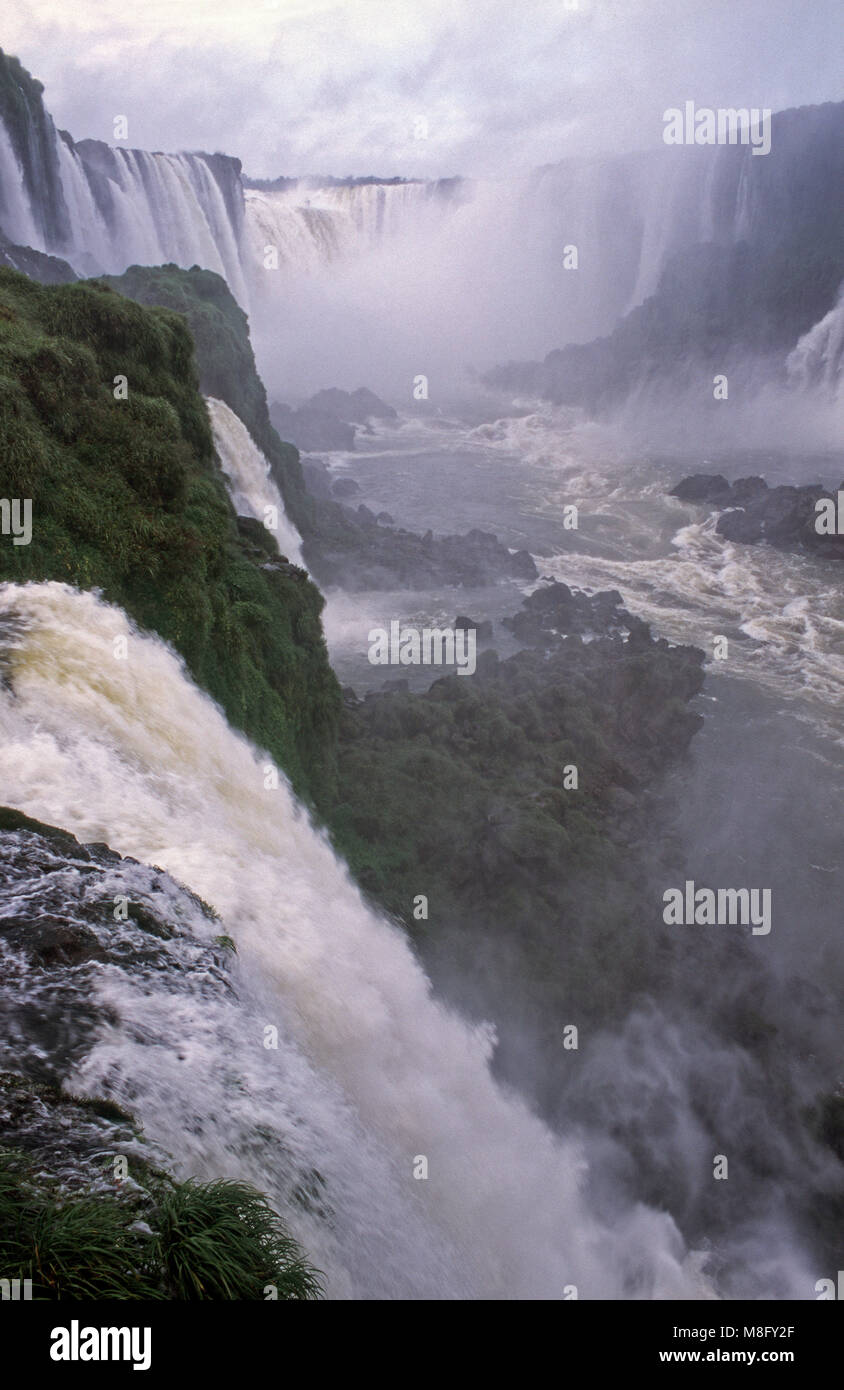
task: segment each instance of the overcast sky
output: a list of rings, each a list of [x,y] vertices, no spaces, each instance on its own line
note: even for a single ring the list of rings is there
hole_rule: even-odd
[[[646,148],[661,140],[663,110],[692,98],[700,106],[783,107],[844,98],[844,0],[452,0],[131,0],[13,0],[0,22],[0,44],[46,84],[46,101],[57,122],[76,136],[112,140],[114,116],[128,116],[130,144],[150,149],[218,149],[241,157],[246,172],[258,176],[311,173],[404,175],[492,174],[608,149]]]

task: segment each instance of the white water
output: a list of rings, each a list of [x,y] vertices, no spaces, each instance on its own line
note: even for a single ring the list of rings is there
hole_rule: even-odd
[[[240,264],[236,230],[232,225],[220,185],[204,156],[189,154],[152,154],[145,151],[115,149],[109,174],[110,214],[104,215],[98,207],[86,164],[78,152],[58,140],[62,185],[71,220],[72,238],[64,253],[81,270],[119,273],[132,264],[154,265],[172,261],[186,267],[197,263],[224,276],[236,298],[244,302],[246,291]]]
[[[233,220],[212,160],[202,154],[164,154],[95,144],[79,146],[61,136],[47,115],[47,135],[57,167],[60,195],[51,210],[56,227],[65,226],[65,232],[40,230],[50,224],[47,168],[36,168],[33,187],[28,187],[5,126],[0,128],[0,225],[12,241],[67,258],[81,274],[120,273],[133,263],[153,265],[171,261],[186,267],[196,264],[221,273],[240,302],[246,302],[246,287],[240,260],[238,217]],[[236,202],[243,196],[233,166],[229,168]]]
[[[817,323],[801,337],[786,361],[790,381],[799,388],[818,388],[833,396],[839,395],[844,373],[844,287],[842,287],[837,304]]]
[[[302,567],[301,538],[286,513],[282,497],[271,477],[269,463],[257,446],[240,418],[223,402],[214,398],[206,398],[215,445],[222,469],[229,481],[233,505],[239,515],[251,516],[265,524],[272,510],[277,524],[273,530],[281,554]]]
[[[578,1284],[581,1296],[701,1297],[707,1290],[668,1215],[639,1207],[619,1214],[610,1231],[591,1218],[581,1194],[584,1158],[573,1145],[556,1141],[517,1099],[503,1094],[489,1075],[489,1031],[472,1029],[437,1003],[402,934],[366,907],[344,868],[284,784],[266,790],[267,758],[230,730],[217,707],[191,684],[178,660],[159,640],[136,633],[120,609],[53,583],[0,590],[0,615],[21,614],[28,627],[10,657],[12,688],[0,692],[0,733],[4,749],[1,800],[90,841],[105,841],[122,853],[163,867],[214,905],[238,947],[236,990],[220,1032],[200,1001],[181,1008],[175,980],[138,1001],[123,987],[110,996],[108,971],[101,987],[119,1018],[82,1068],[79,1085],[126,1094],[151,1138],[208,1173],[235,1167],[227,1135],[265,1136],[282,1114],[304,1149],[315,1135],[328,1147],[307,1156],[323,1175],[344,1174],[354,1196],[338,1228],[314,1239],[336,1295],[367,1296],[383,1284],[366,1259],[376,1235],[393,1245],[400,1293],[436,1288],[444,1296],[561,1297],[565,1284]],[[259,1021],[275,1023],[283,1037],[280,1053],[262,1052]],[[257,1177],[274,1189],[271,1143]],[[412,1179],[416,1155],[428,1156],[428,1181]],[[115,660],[113,640],[128,637],[129,660]],[[202,1115],[202,1143],[191,1140],[191,1116]],[[328,1192],[329,1201],[342,1208],[345,1194]]]
[[[0,121],[0,210],[2,214],[2,229],[13,243],[39,248],[41,240],[36,224],[22,171],[17,161],[5,126]]]
[[[504,418],[468,432],[467,444],[519,459],[519,469],[528,480],[523,507],[528,520],[561,520],[564,504],[577,504],[580,530],[570,535],[563,553],[536,555],[539,571],[586,590],[619,589],[626,606],[673,641],[698,644],[711,659],[713,637],[724,632],[730,636],[730,658],[723,672],[744,677],[793,702],[833,738],[842,738],[840,714],[844,697],[844,612],[838,579],[825,560],[772,547],[734,544],[716,533],[717,514],[691,521],[694,511],[665,494],[682,477],[682,464],[667,472],[633,450],[624,430],[583,421],[579,412],[542,405],[528,415]],[[709,673],[719,675],[719,663],[710,662]],[[373,505],[389,506],[391,501],[380,497]]]

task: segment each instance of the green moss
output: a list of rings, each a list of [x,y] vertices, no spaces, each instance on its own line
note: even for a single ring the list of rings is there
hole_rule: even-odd
[[[191,336],[183,318],[167,309],[145,309],[98,281],[44,288],[11,271],[0,269],[0,496],[33,500],[33,537],[28,547],[0,537],[0,580],[57,580],[102,591],[105,598],[123,607],[142,627],[158,633],[183,656],[195,680],[219,701],[231,722],[272,753],[301,795],[313,800],[330,795],[340,692],[329,666],[320,621],[323,598],[301,569],[268,561],[268,550],[240,531],[215,458],[208,416],[199,390]],[[128,378],[128,400],[114,399],[114,377]]]

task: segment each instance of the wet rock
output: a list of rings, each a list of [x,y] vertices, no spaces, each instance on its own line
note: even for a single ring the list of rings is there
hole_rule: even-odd
[[[607,591],[591,596],[573,590],[560,581],[551,581],[547,586],[538,589],[524,600],[521,611],[502,622],[520,639],[533,645],[547,645],[549,639],[567,636],[607,636],[631,631],[637,621],[623,609],[621,595],[616,591]]]
[[[730,484],[724,476],[719,474],[697,474],[684,479],[672,490],[671,495],[682,501],[697,503],[707,502],[730,496]]]
[[[816,504],[821,497],[836,501],[834,496],[817,483],[799,486],[784,485],[770,488],[762,477],[742,478],[730,485],[721,475],[700,475],[684,479],[671,493],[682,500],[709,505],[722,512],[717,524],[717,532],[726,539],[746,544],[765,542],[786,549],[807,549],[834,559],[844,559],[844,536],[820,534],[816,525],[818,515]]]

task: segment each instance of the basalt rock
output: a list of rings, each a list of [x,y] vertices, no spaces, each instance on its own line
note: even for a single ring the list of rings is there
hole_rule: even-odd
[[[680,500],[708,506],[722,512],[715,530],[726,539],[747,544],[763,542],[785,549],[806,549],[832,559],[844,559],[844,536],[823,534],[816,529],[819,515],[816,505],[821,498],[836,504],[836,497],[819,484],[769,487],[761,477],[742,478],[731,484],[720,475],[699,474],[683,480],[671,493]]]

